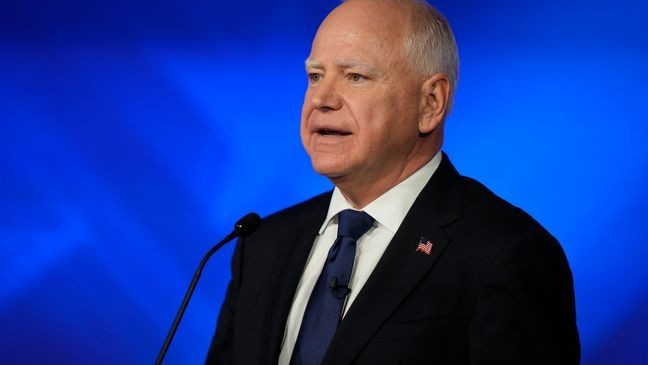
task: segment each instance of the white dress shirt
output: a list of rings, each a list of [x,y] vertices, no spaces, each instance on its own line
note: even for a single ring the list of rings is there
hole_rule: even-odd
[[[356,253],[349,287],[351,291],[344,310],[345,314],[361,290],[416,199],[441,162],[442,155],[439,151],[433,159],[406,179],[386,192],[362,209],[375,219],[374,225],[356,242]],[[287,320],[278,365],[288,365],[296,342],[305,310],[312,291],[324,266],[329,250],[337,238],[338,221],[337,214],[346,209],[354,209],[336,186],[333,192],[327,215],[313,244],[305,269],[299,282]]]

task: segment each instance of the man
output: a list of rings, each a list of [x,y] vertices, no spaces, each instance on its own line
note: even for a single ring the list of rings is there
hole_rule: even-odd
[[[238,244],[233,260],[233,275],[206,363],[213,364],[578,364],[580,354],[575,318],[572,276],[563,252],[556,240],[524,212],[501,200],[476,181],[460,176],[441,150],[444,124],[456,88],[458,63],[455,40],[444,17],[424,2],[413,1],[348,0],[332,11],[319,27],[306,63],[309,82],[302,111],[301,138],[316,171],[332,180],[335,190],[265,218],[259,230]]]

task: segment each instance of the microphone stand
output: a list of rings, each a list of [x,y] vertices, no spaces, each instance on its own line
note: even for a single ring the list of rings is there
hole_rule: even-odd
[[[191,297],[196,287],[203,269],[210,257],[224,245],[237,236],[245,237],[251,233],[257,228],[261,221],[260,217],[255,213],[250,213],[238,221],[235,226],[233,231],[227,235],[224,239],[219,242],[204,255],[195,272],[176,315],[174,320],[156,360],[155,365],[161,365],[164,358],[181,320]]]

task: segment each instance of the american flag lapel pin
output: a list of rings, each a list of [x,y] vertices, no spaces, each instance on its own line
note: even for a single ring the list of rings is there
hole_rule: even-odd
[[[416,252],[421,252],[427,255],[430,255],[433,245],[433,243],[426,238],[422,236],[415,251]]]

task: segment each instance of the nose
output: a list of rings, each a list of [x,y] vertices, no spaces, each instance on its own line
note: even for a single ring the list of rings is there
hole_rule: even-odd
[[[311,89],[311,102],[316,109],[327,110],[339,110],[342,106],[342,102],[341,97],[337,88],[335,80],[331,77],[323,79]]]

